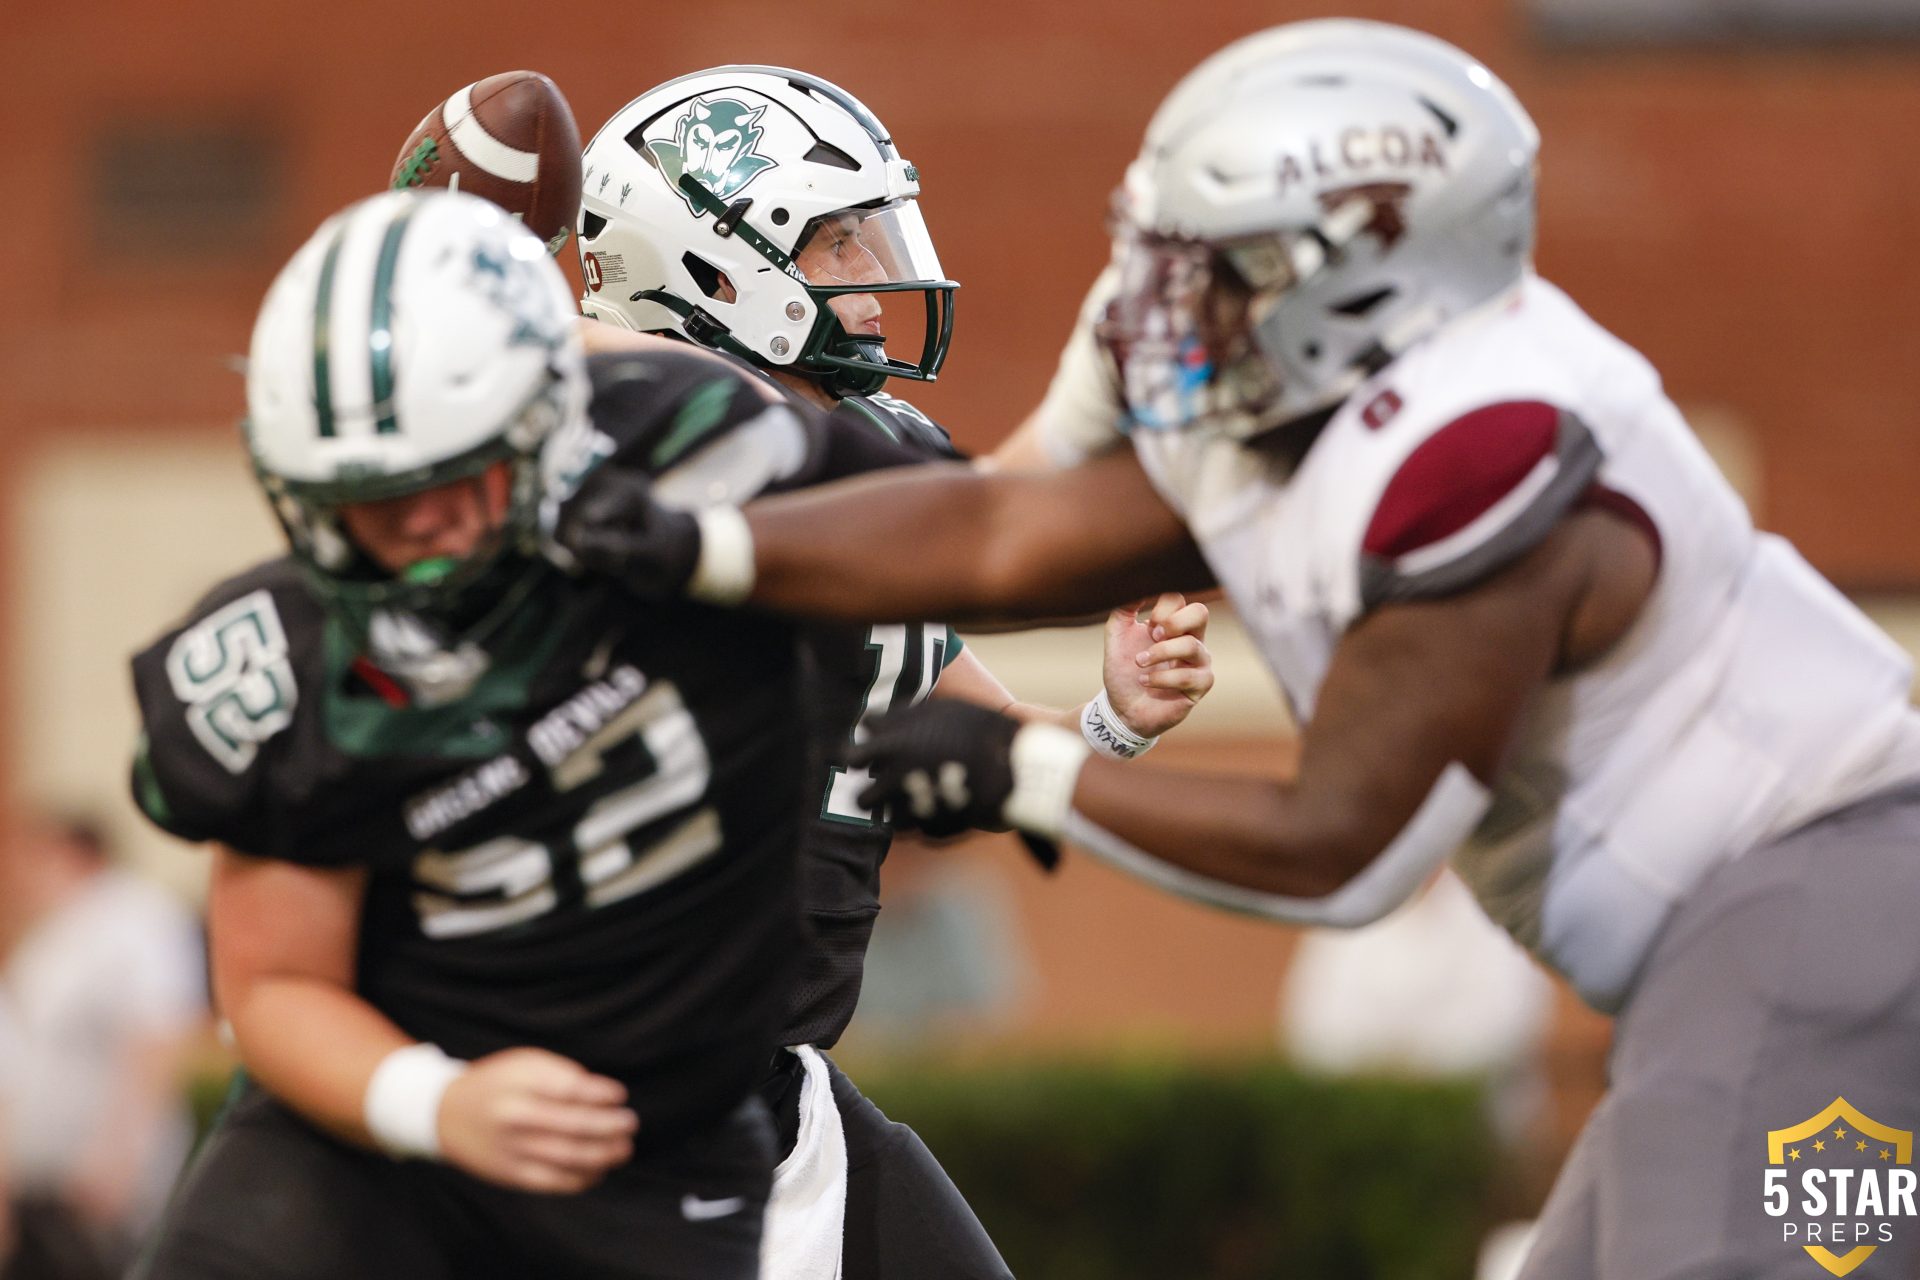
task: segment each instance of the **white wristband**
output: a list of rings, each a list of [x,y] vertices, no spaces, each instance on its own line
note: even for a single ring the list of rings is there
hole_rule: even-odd
[[[1124,760],[1132,759],[1148,751],[1158,739],[1139,735],[1127,727],[1112,705],[1105,687],[1082,708],[1080,719],[1081,734],[1089,746],[1104,756]]]
[[[467,1069],[468,1063],[448,1056],[438,1045],[422,1042],[394,1050],[380,1062],[369,1080],[363,1102],[363,1119],[370,1134],[384,1151],[397,1158],[418,1157],[437,1159],[441,1153],[438,1126],[439,1107],[447,1087]]]
[[[752,535],[744,516],[736,506],[718,506],[702,510],[697,517],[701,540],[697,562],[686,591],[689,597],[706,603],[724,606],[738,605],[750,595],[755,581],[755,561]]]
[[[1070,730],[1043,722],[1023,725],[1015,735],[1009,751],[1014,786],[1003,806],[1002,817],[1009,825],[1031,833],[1057,839],[1066,825],[1079,772],[1091,753],[1088,745]]]

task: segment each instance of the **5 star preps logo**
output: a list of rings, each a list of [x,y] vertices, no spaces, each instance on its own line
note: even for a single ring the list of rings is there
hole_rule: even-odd
[[[1912,1169],[1913,1133],[1879,1123],[1841,1097],[1799,1125],[1769,1132],[1764,1197],[1765,1213],[1779,1221],[1783,1242],[1800,1245],[1820,1267],[1833,1276],[1846,1276],[1854,1272],[1899,1230],[1911,1229],[1900,1220],[1916,1217],[1916,1171]]]
[[[704,214],[678,185],[682,173],[690,174],[722,201],[729,200],[765,169],[776,167],[777,162],[756,152],[765,131],[757,124],[767,106],[752,107],[734,98],[707,99],[695,97],[684,114],[676,119],[672,138],[649,139],[644,145],[656,160],[670,187],[685,200],[698,218]]]

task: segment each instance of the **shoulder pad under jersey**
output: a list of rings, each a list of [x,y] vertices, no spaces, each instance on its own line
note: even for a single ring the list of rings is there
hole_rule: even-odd
[[[134,797],[148,817],[164,829],[188,840],[218,840],[251,853],[271,848],[266,785],[268,759],[286,742],[307,690],[300,672],[311,672],[322,659],[324,614],[297,566],[284,557],[227,580],[206,596],[183,621],[133,658],[132,667],[143,735],[134,765]]]
[[[899,443],[922,450],[933,457],[951,460],[961,459],[965,456],[955,447],[947,430],[910,402],[883,392],[876,392],[866,396],[849,398],[841,403],[840,412],[864,415]]]
[[[1463,408],[1449,404],[1433,412],[1404,400],[1389,381],[1342,409],[1310,451],[1293,483],[1319,489],[1311,496],[1332,612],[1341,627],[1381,605],[1454,594],[1502,569],[1539,544],[1595,482],[1604,457],[1592,432],[1575,413],[1540,399],[1497,399]]]
[[[596,357],[589,362],[593,385],[590,421],[565,427],[542,453],[549,494],[569,494],[587,473],[601,465],[630,467],[656,479],[655,494],[666,504],[690,508],[746,501],[798,472],[814,446],[798,411],[770,383],[722,356],[690,346],[685,350],[620,353]]]

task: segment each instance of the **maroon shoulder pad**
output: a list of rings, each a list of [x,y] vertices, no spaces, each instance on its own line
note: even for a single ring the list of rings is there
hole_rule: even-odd
[[[1501,402],[1469,411],[1434,433],[1410,454],[1383,491],[1362,541],[1361,587],[1364,606],[1453,593],[1507,564],[1537,544],[1592,484],[1602,459],[1597,443],[1579,417],[1548,402],[1526,400]]]

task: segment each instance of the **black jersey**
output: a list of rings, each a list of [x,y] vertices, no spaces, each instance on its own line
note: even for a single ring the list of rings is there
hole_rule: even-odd
[[[133,660],[146,738],[134,771],[137,798],[158,825],[186,838],[218,840],[244,853],[314,865],[370,868],[356,980],[361,994],[409,1033],[469,1058],[518,1044],[545,1046],[626,1083],[650,1143],[721,1113],[751,1087],[784,1016],[800,933],[795,894],[795,851],[807,793],[795,630],[785,620],[682,603],[639,603],[614,585],[529,561],[515,587],[528,595],[485,643],[490,663],[471,690],[446,706],[409,705],[400,686],[382,676],[292,563],[280,559],[222,584],[183,623]],[[790,444],[778,471],[752,480],[755,490],[827,477],[826,459],[857,456],[732,372],[692,355],[596,360],[593,423],[577,452],[589,464],[671,467],[732,437],[777,432]]]
[[[867,719],[924,700],[945,666],[958,656],[961,642],[945,624],[858,624],[812,623],[803,634],[801,695],[806,712],[815,802],[802,843],[802,897],[813,937],[797,977],[782,1043],[833,1046],[847,1028],[859,999],[866,953],[879,909],[879,872],[894,834],[885,814],[864,809],[855,799],[870,780],[864,770],[850,770],[836,762]],[[926,460],[958,457],[946,432],[912,405],[893,396],[877,395],[844,399],[831,416],[851,434],[870,432],[907,447]]]
[[[945,624],[842,624],[809,621],[803,628],[801,693],[808,739],[809,814],[801,845],[802,899],[812,939],[793,976],[792,1000],[779,1043],[834,1046],[853,1017],[862,984],[865,957],[879,908],[879,873],[894,834],[887,818],[856,803],[869,777],[838,762],[866,719],[912,705],[927,697],[942,670],[958,656],[962,642]],[[780,487],[792,487],[852,471],[962,458],[945,430],[909,402],[883,393],[845,398],[824,418],[832,457],[815,464],[811,473],[780,480]],[[732,465],[746,475],[727,476],[723,448],[696,456],[661,479],[661,497],[694,506],[753,492],[780,451],[776,442],[764,448],[733,450],[759,461],[759,469],[737,455]],[[754,375],[803,415],[818,410],[746,360],[708,353]]]

